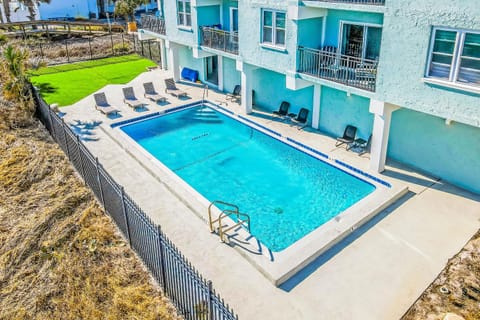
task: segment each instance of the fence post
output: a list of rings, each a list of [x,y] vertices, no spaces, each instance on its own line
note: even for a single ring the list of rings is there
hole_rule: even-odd
[[[51,134],[55,141],[59,141],[58,140],[56,136],[56,133],[53,122],[52,117],[52,112],[53,112],[49,106],[48,108],[48,114],[51,126]],[[35,93],[36,95],[38,100],[37,100],[40,105],[41,105],[42,102],[40,100],[41,98],[39,96],[37,91],[35,89]]]
[[[68,45],[68,41],[66,38],[65,43],[67,58],[67,62],[69,63],[70,61],[69,56]]]
[[[43,60],[44,56],[44,55],[42,47],[42,42],[39,42],[40,53]]]
[[[126,235],[130,246],[130,248],[132,244],[130,234],[129,221],[128,216],[126,211],[125,198],[124,188],[122,185],[121,190],[121,195],[122,209],[125,221],[126,229]]]
[[[91,44],[92,38],[90,37],[88,37],[89,46],[90,54],[90,58],[93,59],[92,47]]]
[[[135,35],[132,35],[133,45],[134,52],[137,52],[136,45],[137,37],[136,39]]]
[[[78,153],[80,160],[81,174],[85,184],[86,184],[85,167],[84,169],[83,159],[81,155],[82,151],[81,152],[80,144],[81,144],[79,135],[76,135],[77,141],[77,145]]]
[[[148,41],[149,47],[149,59],[152,60],[153,60],[152,57],[152,53],[151,49],[152,41],[150,40]]]
[[[164,245],[162,241],[162,235],[161,228],[158,224],[157,226],[158,240],[160,252],[160,263],[162,280],[163,288],[164,293],[166,294],[167,286],[165,268],[165,258],[164,249],[165,251]]]
[[[210,279],[207,283],[208,287],[208,320],[212,320],[213,318],[213,311],[212,296],[213,292],[212,287],[212,282]]]
[[[96,157],[95,160],[96,169],[97,173],[97,179],[99,186],[100,192],[100,196],[103,207],[106,212],[104,197],[103,190],[100,177],[100,165],[98,159],[98,157]]]
[[[121,34],[122,38],[122,50],[126,49],[125,48],[124,35],[123,33]]]
[[[71,161],[71,158],[68,145],[67,138],[66,129],[66,125],[63,118],[61,118],[62,120],[62,126],[64,137],[65,143],[67,154],[68,159]]]
[[[115,55],[114,46],[113,38],[113,34],[111,32],[110,35],[111,41],[112,55]]]

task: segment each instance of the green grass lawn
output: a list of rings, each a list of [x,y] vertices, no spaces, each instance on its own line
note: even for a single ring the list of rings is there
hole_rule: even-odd
[[[108,84],[124,84],[132,80],[141,73],[146,71],[146,67],[156,65],[151,61],[143,58],[137,55],[131,55],[127,56],[117,57],[43,68],[31,72],[31,82],[40,89],[40,93],[47,103],[57,103],[61,106],[66,106],[74,103],[89,95]]]

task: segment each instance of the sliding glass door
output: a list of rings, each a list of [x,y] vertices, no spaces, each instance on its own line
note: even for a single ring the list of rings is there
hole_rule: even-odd
[[[381,37],[382,27],[346,23],[342,23],[341,48],[341,53],[345,55],[361,58],[363,59],[378,60],[380,52]]]

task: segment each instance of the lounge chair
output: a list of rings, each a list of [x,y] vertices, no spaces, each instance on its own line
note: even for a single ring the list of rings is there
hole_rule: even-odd
[[[165,102],[166,100],[167,99],[163,96],[159,95],[156,91],[152,82],[146,82],[148,83],[143,83],[144,91],[145,89],[144,97],[149,99],[157,103],[158,102]]]
[[[372,135],[370,135],[367,141],[361,138],[358,138],[348,145],[347,150],[353,150],[353,151],[358,153],[359,156],[364,154],[368,152],[370,152],[371,143]]]
[[[273,111],[272,114],[275,115],[284,117],[288,115],[288,111],[290,106],[290,103],[285,101],[282,101],[282,102],[278,110],[279,111]]]
[[[227,100],[236,101],[240,99],[241,97],[241,86],[239,85],[235,85],[233,92],[227,94],[225,99]]]
[[[164,80],[166,86],[165,93],[168,93],[178,98],[187,96],[187,93],[177,88],[175,82],[173,78],[169,78]]]
[[[342,145],[345,144],[348,146],[348,144],[353,143],[355,139],[357,129],[356,127],[351,125],[347,125],[345,129],[342,137],[338,137],[336,140],[336,142],[335,146],[337,147]]]
[[[292,124],[293,125],[298,125],[298,129],[300,130],[307,126],[307,122],[308,118],[309,110],[305,108],[301,108],[299,111],[298,115],[291,113],[287,115],[291,118]]]
[[[118,113],[120,111],[119,110],[111,106],[107,101],[106,96],[104,92],[102,92],[94,94],[95,106],[95,108],[101,112],[107,115],[114,113]]]
[[[133,87],[126,87],[122,89],[124,97],[124,101],[126,104],[134,109],[141,107],[142,107],[146,104],[145,103],[137,99],[134,92]]]

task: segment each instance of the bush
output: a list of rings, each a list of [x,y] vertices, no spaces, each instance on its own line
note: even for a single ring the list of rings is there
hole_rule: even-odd
[[[130,51],[130,47],[128,43],[123,43],[125,44],[115,44],[113,48],[115,53],[126,53]]]
[[[0,45],[2,45],[8,42],[8,39],[6,35],[2,33],[0,33]]]

